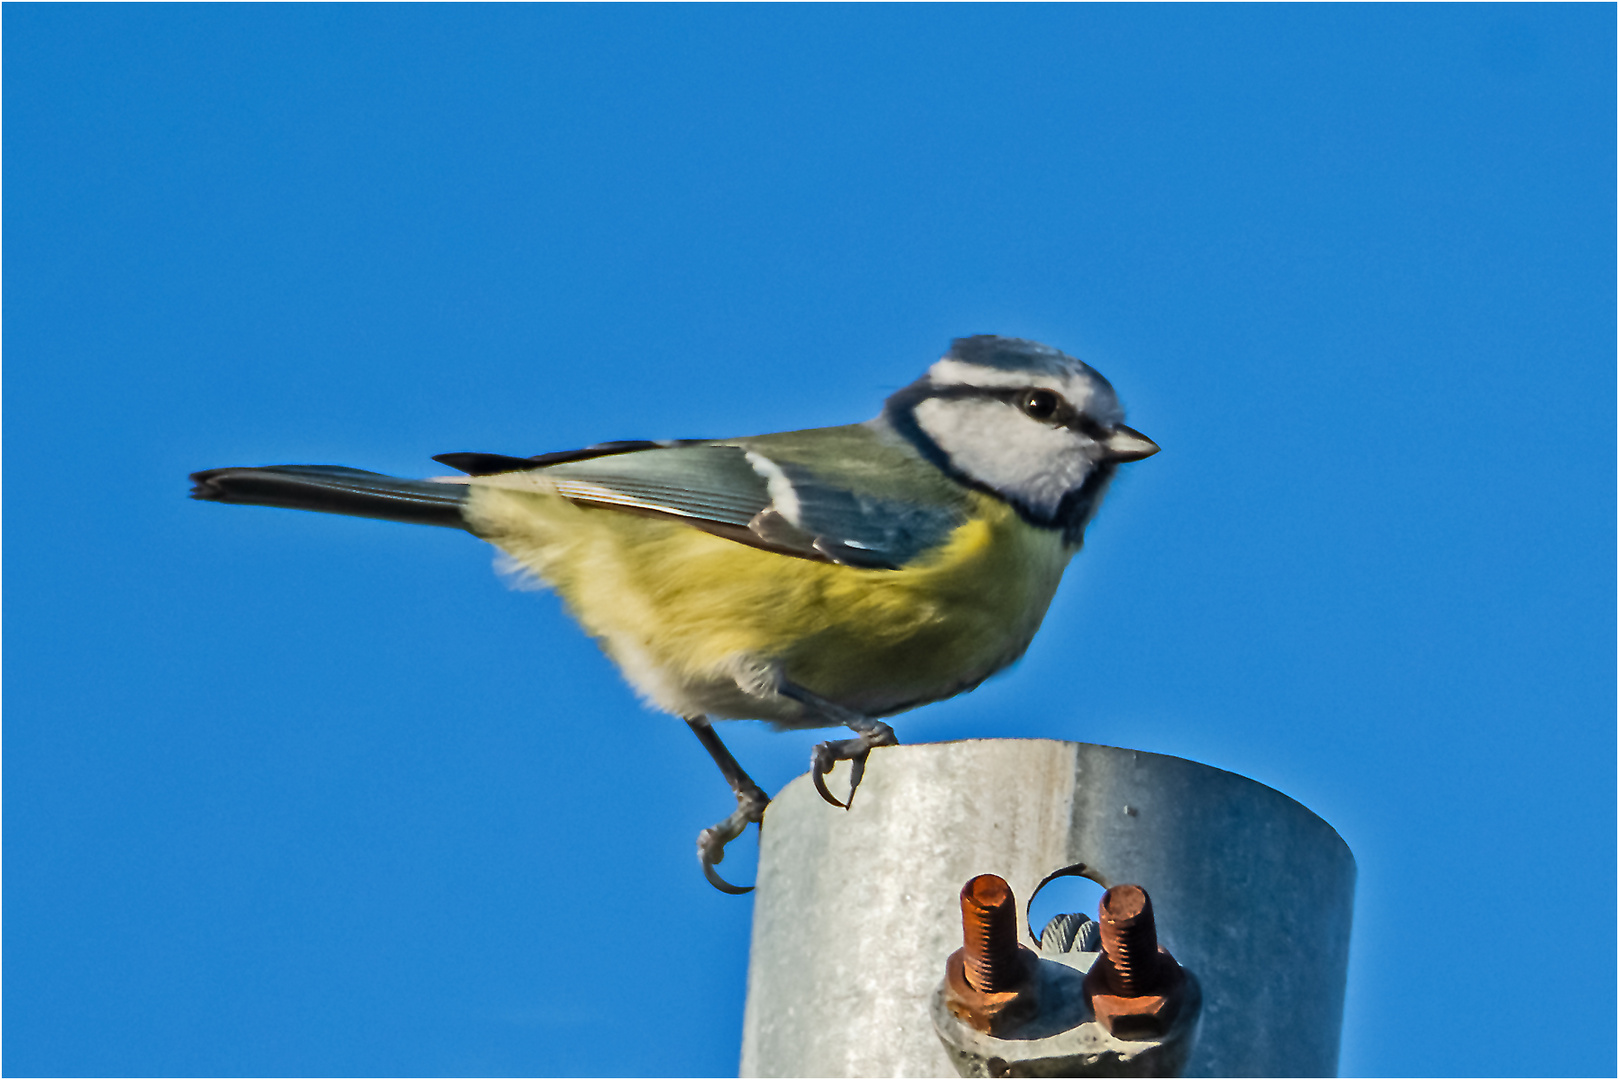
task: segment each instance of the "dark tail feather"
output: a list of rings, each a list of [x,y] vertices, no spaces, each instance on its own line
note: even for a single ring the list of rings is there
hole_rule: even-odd
[[[228,467],[193,473],[193,499],[300,509],[403,522],[465,528],[460,508],[466,493],[465,485],[401,479],[377,473],[337,466],[307,465],[284,465],[259,467]]]

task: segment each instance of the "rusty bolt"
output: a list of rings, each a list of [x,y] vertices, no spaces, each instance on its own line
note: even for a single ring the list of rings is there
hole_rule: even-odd
[[[1085,989],[1097,1019],[1117,1039],[1140,1039],[1164,1036],[1178,1015],[1185,984],[1185,974],[1170,954],[1159,945],[1150,897],[1139,885],[1119,885],[1106,891],[1099,906],[1100,933],[1103,952],[1085,979]]]
[[[967,882],[960,894],[965,947],[951,954],[946,964],[946,1003],[952,1014],[978,1030],[995,1035],[1028,1018],[1035,1010],[1034,981],[1030,976],[1037,958],[1018,943],[1016,902],[1008,883],[994,875],[980,875]]]
[[[1111,961],[1106,974],[1109,989],[1118,996],[1133,997],[1148,993],[1157,986],[1158,960],[1156,928],[1150,898],[1143,888],[1135,885],[1121,885],[1109,890],[1101,899],[1099,911],[1102,949]]]
[[[980,875],[967,882],[960,893],[964,939],[964,959],[967,980],[976,989],[983,992],[997,992],[1009,990],[1024,979],[1018,951],[1015,899],[1007,883],[996,875]]]

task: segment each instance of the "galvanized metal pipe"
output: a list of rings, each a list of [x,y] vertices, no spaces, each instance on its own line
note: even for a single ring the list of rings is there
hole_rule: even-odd
[[[962,946],[961,889],[970,878],[990,872],[1007,880],[1019,901],[1019,933],[1035,887],[1054,870],[1080,863],[1105,886],[1134,881],[1151,893],[1159,939],[1202,984],[1203,1018],[1187,1075],[1332,1075],[1336,1071],[1355,875],[1354,857],[1330,825],[1288,797],[1244,777],[1182,759],[1097,745],[1041,740],[973,740],[877,749],[849,812],[827,807],[804,776],[790,783],[767,810],[762,836],[741,1068],[743,1076],[948,1076],[954,1073],[929,1020],[928,1005],[949,954]]]

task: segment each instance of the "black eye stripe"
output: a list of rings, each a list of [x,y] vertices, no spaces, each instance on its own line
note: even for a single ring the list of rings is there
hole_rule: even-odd
[[[1098,442],[1105,441],[1108,433],[1104,427],[1089,416],[1079,412],[1061,395],[1044,387],[1030,386],[1010,388],[991,388],[961,385],[930,388],[924,396],[945,399],[981,398],[1001,401],[1023,411],[1022,403],[1030,393],[1040,392],[1050,393],[1059,402],[1054,412],[1039,422],[1074,430]]]
[[[1109,436],[1105,428],[1090,417],[1083,414],[1076,414],[1068,426],[1097,442],[1103,442]]]

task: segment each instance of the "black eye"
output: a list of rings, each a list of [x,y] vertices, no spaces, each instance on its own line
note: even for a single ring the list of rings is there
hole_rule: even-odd
[[[1023,393],[1018,400],[1018,406],[1027,416],[1042,422],[1051,420],[1056,415],[1063,404],[1062,398],[1054,392],[1043,389],[1031,389]]]

